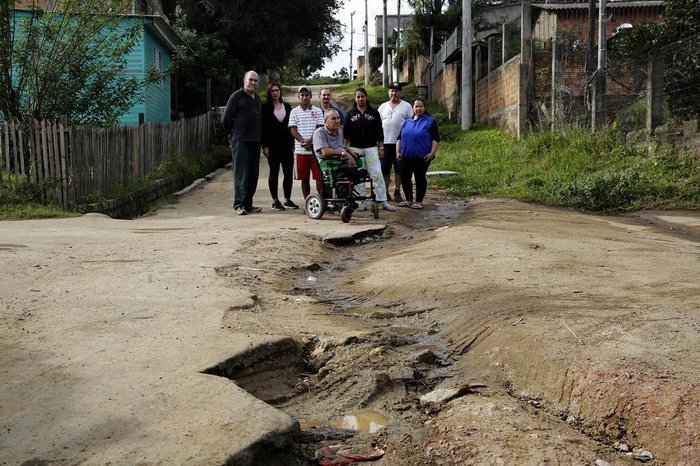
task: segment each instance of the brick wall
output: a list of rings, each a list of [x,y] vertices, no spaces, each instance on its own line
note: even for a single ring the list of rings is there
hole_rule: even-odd
[[[497,68],[476,83],[475,112],[475,121],[482,122],[497,126],[507,130],[514,135],[518,134],[518,115],[520,80],[519,66],[521,62],[519,55],[510,60],[503,66]]]
[[[459,69],[456,63],[452,63],[450,64],[446,64],[443,69],[436,78],[434,91],[435,100],[439,103],[445,105],[448,110],[456,114],[459,107],[459,80],[458,75]]]

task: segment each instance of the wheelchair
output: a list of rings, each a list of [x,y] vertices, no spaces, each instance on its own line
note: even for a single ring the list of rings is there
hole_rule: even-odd
[[[357,177],[353,180],[343,174],[344,168],[337,159],[323,159],[319,161],[322,177],[321,183],[323,195],[312,193],[305,199],[305,207],[306,213],[309,218],[317,220],[322,218],[325,212],[339,212],[342,223],[346,223],[351,220],[353,212],[359,207],[359,203],[365,201],[371,201],[371,211],[374,219],[379,219],[379,208],[374,191],[372,180],[366,169],[362,169],[360,163],[361,159],[355,159],[358,163]],[[365,195],[360,195],[356,188],[363,183],[366,189]]]

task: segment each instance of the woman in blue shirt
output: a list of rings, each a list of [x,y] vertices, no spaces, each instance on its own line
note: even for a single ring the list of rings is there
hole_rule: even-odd
[[[405,200],[398,205],[402,207],[409,207],[415,209],[423,209],[423,201],[427,188],[427,181],[426,174],[430,163],[434,158],[439,146],[440,138],[437,123],[433,118],[426,114],[425,103],[422,99],[415,99],[413,106],[414,114],[413,119],[404,121],[397,143],[397,156],[402,184],[405,196]],[[415,203],[413,196],[412,176],[415,178],[416,190]]]

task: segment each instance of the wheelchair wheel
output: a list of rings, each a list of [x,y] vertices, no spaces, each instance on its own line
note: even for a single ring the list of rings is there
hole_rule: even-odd
[[[377,201],[376,200],[372,202],[372,214],[374,219],[378,219],[379,217],[379,205]]]
[[[343,223],[347,223],[351,220],[353,209],[349,206],[343,206],[340,213],[341,219]]]
[[[312,193],[306,198],[305,203],[305,208],[307,216],[312,219],[321,219],[326,209],[325,201],[320,195],[316,193]]]

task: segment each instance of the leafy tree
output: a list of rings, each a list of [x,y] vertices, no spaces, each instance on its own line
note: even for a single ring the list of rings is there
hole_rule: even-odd
[[[31,115],[38,119],[66,116],[71,124],[111,125],[140,97],[146,85],[162,80],[163,74],[151,69],[144,81],[125,74],[127,63],[126,57],[140,39],[142,25],[135,22],[126,27],[121,22],[121,12],[130,11],[130,2],[125,0],[63,0],[60,12],[40,10],[35,3],[29,11],[14,13],[14,1],[0,0],[0,62],[2,66],[0,77],[0,110],[8,117],[20,118],[24,115]]]
[[[425,55],[430,52],[431,28],[433,35],[433,41],[437,50],[442,41],[450,36],[454,30],[461,22],[461,1],[457,0],[408,0],[409,5],[414,9],[413,25],[404,32],[404,39],[403,43],[405,48],[414,49]]]
[[[347,68],[343,67],[338,71],[334,71],[332,75],[333,78],[338,80],[341,81],[349,81],[350,79],[349,72]]]
[[[669,109],[673,115],[682,119],[700,116],[700,3],[696,0],[665,0],[664,5],[664,13],[660,22],[641,25],[625,29],[614,35],[610,41],[610,58],[623,67],[632,68],[644,67],[650,58],[661,53],[665,56],[666,67],[664,72],[665,92]]]
[[[442,42],[448,38],[461,23],[462,19],[462,5],[461,0],[408,0],[415,13],[413,25],[405,31],[402,46],[402,50],[416,50],[420,53],[426,55],[430,53],[431,27],[433,36],[433,41],[436,52]],[[499,4],[517,3],[517,0],[505,0],[495,3],[490,0],[475,0],[472,4],[472,16],[474,31],[481,31],[490,30],[501,26],[488,23],[481,17],[481,13],[485,8]]]
[[[292,72],[306,78],[322,67],[325,59],[332,57],[338,51],[342,36],[341,23],[332,16],[341,7],[341,0],[307,0],[303,2],[291,2],[287,0],[269,0],[263,3],[245,2],[238,0],[181,0],[177,23],[179,31],[187,30],[193,33],[185,38],[194,52],[183,57],[178,67],[181,84],[188,89],[199,89],[202,94],[206,77],[214,81],[214,100],[218,102],[225,101],[232,89],[240,87],[243,74],[248,68],[262,72],[272,70]],[[183,103],[187,112],[199,107],[199,103],[195,100]]]

